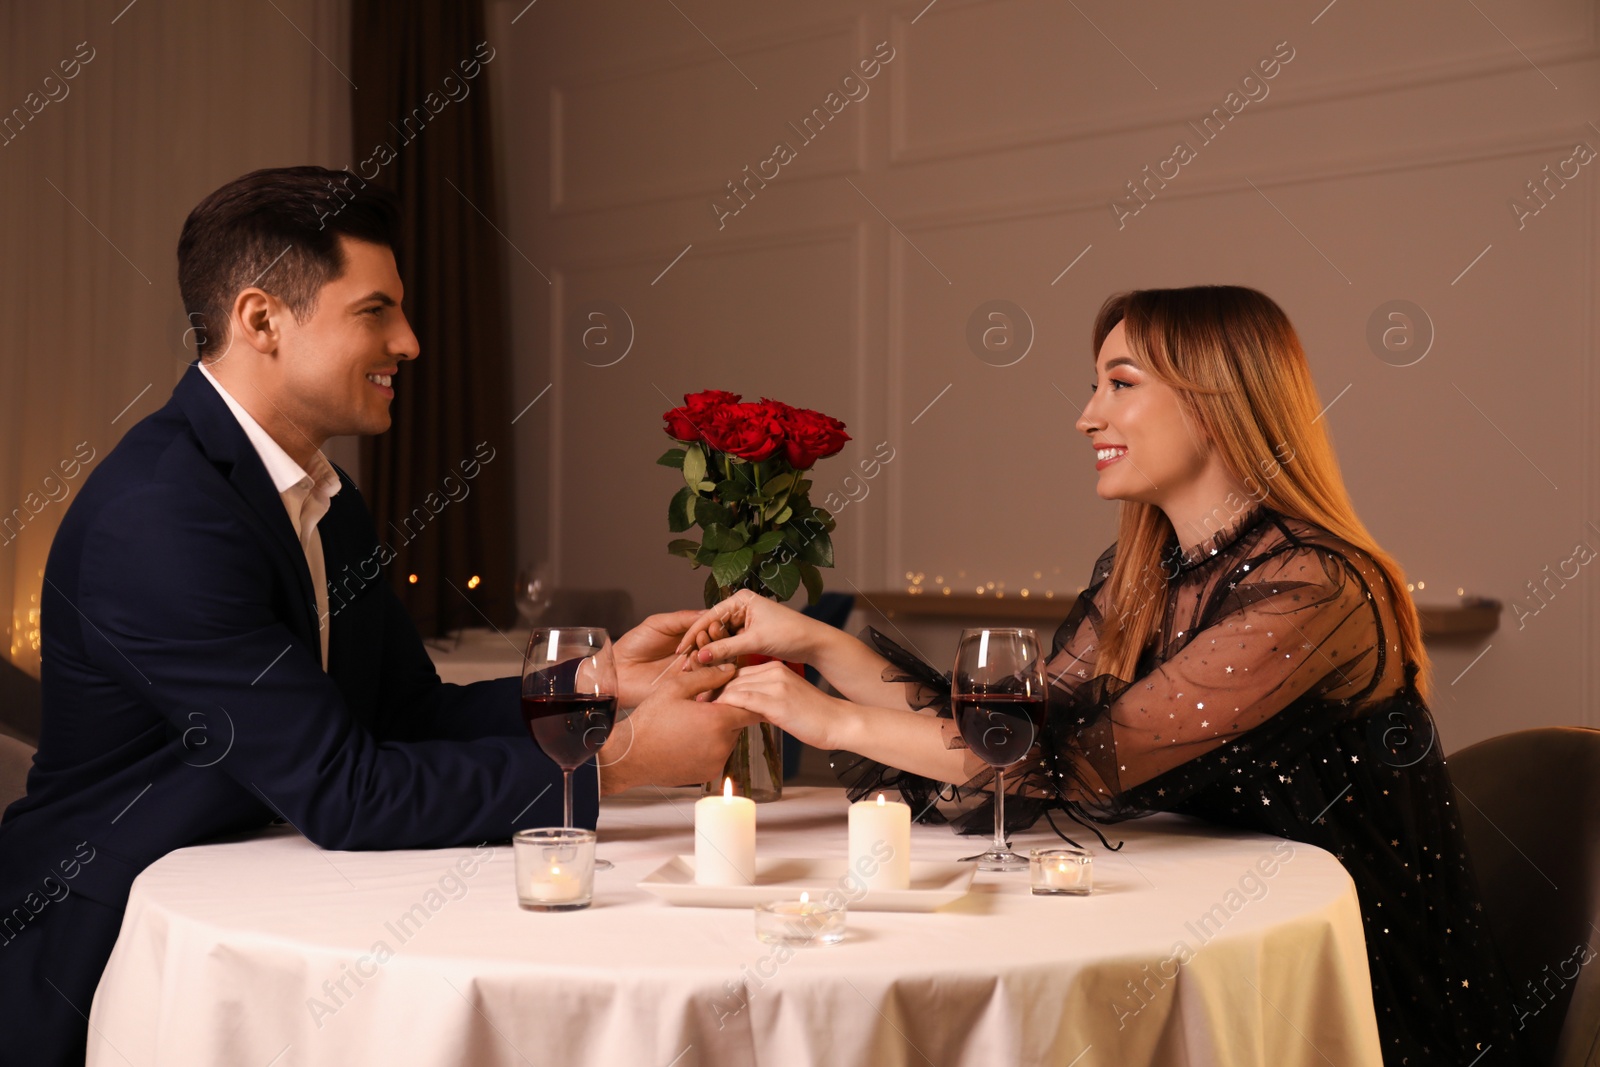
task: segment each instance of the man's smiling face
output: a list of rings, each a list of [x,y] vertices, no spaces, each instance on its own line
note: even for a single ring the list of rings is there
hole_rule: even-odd
[[[390,404],[395,394],[393,380],[401,364],[419,356],[418,342],[402,310],[403,288],[391,248],[342,236],[340,243],[345,269],[319,291],[313,312],[303,323],[286,314],[280,318],[277,383],[272,400],[305,435],[319,442],[334,436],[383,433],[391,426]]]

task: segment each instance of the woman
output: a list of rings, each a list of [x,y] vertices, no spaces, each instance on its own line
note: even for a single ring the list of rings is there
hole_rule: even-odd
[[[1118,540],[1095,564],[1092,581],[1057,632],[1048,668],[1053,697],[1045,731],[1018,789],[1051,805],[1108,822],[1163,810],[1310,843],[1338,856],[1359,889],[1380,1036],[1386,1063],[1519,1064],[1511,997],[1477,909],[1475,886],[1428,708],[1429,663],[1401,568],[1375,543],[1354,512],[1328,440],[1304,352],[1282,309],[1258,292],[1232,286],[1131,292],[1106,301],[1095,322],[1096,380],[1078,426],[1095,450],[1099,497],[1122,501]],[[681,647],[709,664],[757,652],[812,663],[847,699],[829,698],[777,663],[742,670],[718,698],[762,715],[808,743],[864,756],[858,787],[897,785],[920,800],[936,782],[980,784],[987,769],[963,744],[948,715],[942,676],[874,632],[871,647],[768,601],[741,594],[707,614]],[[944,703],[939,717],[918,711]]]

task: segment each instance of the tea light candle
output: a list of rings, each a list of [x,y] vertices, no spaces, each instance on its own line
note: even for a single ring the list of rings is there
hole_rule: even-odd
[[[565,870],[558,864],[551,864],[545,869],[535,870],[525,890],[526,897],[548,903],[557,903],[577,900],[584,894],[581,879],[572,870]]]
[[[807,892],[802,892],[799,901],[777,901],[759,905],[755,908],[755,928],[757,939],[765,943],[804,946],[833,944],[842,940],[845,932],[846,910],[844,905],[832,906],[824,902],[811,902]]]
[[[850,871],[862,880],[868,889],[904,890],[910,887],[910,807],[905,803],[887,800],[881,792],[874,800],[865,800],[851,805],[848,817],[848,844]]]
[[[592,899],[595,832],[583,829],[542,828],[518,831],[513,837],[515,880],[519,905],[527,911],[569,911],[588,907]]]
[[[1076,848],[1034,849],[1030,854],[1030,874],[1031,892],[1035,895],[1089,895],[1092,891],[1092,857],[1084,850]]]
[[[755,839],[756,805],[751,799],[733,795],[731,778],[725,780],[723,795],[702,798],[695,804],[695,875],[697,883],[703,885],[752,885],[755,881]]]

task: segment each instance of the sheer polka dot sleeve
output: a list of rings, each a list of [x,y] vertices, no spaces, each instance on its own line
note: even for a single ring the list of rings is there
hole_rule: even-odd
[[[1082,603],[1080,626],[1062,641],[1049,666],[1053,699],[1038,773],[1099,819],[1118,818],[1171,806],[1212,785],[1248,758],[1230,746],[1248,732],[1257,750],[1271,741],[1266,725],[1296,707],[1354,702],[1372,685],[1381,669],[1383,630],[1365,583],[1343,556],[1315,547],[1297,547],[1268,557],[1242,561],[1210,592],[1210,608],[1194,630],[1175,634],[1166,655],[1130,683],[1096,672],[1095,652],[1099,615],[1094,602]]]

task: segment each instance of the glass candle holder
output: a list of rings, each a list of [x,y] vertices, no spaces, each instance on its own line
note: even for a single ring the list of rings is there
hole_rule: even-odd
[[[523,909],[537,911],[567,911],[588,908],[592,900],[596,836],[594,831],[583,829],[542,828],[518,831],[513,838],[516,886],[519,904]]]
[[[808,894],[803,894],[799,900],[780,900],[757,905],[755,909],[755,930],[757,938],[764,943],[788,945],[798,947],[835,944],[844,938],[846,926],[846,907],[811,901]]]
[[[1092,856],[1084,849],[1072,847],[1031,850],[1029,861],[1031,892],[1035,895],[1089,895],[1092,891]]]

